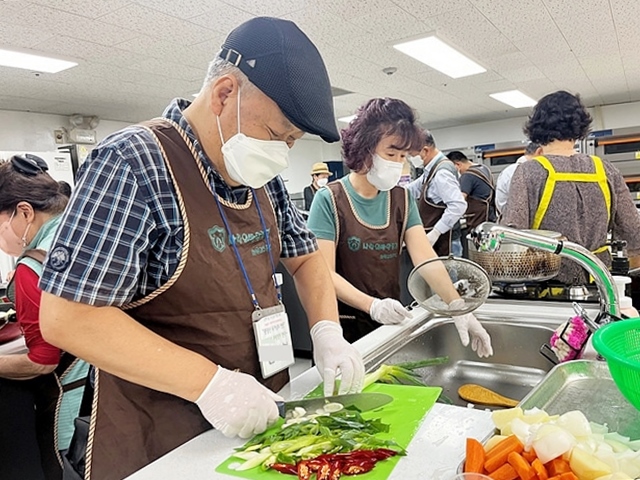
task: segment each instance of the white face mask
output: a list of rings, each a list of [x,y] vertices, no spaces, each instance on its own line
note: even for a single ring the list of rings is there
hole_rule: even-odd
[[[328,178],[321,178],[317,180],[317,185],[321,188],[327,185],[328,182]]]
[[[414,156],[408,156],[408,160],[415,166],[413,167],[423,167],[423,162],[422,158],[418,155]]]
[[[377,154],[375,154],[373,158],[373,163],[371,168],[367,174],[367,180],[380,191],[387,191],[393,188],[398,182],[402,174],[403,165],[402,163],[386,160]]]
[[[261,188],[280,173],[287,168],[288,164],[289,147],[285,141],[261,140],[249,137],[240,132],[240,97],[238,93],[238,132],[225,142],[222,134],[219,116],[216,117],[220,137],[223,144],[221,149],[226,169],[231,179],[238,183],[255,188]]]

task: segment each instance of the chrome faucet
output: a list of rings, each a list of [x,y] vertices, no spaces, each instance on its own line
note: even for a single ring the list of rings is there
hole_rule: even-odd
[[[513,243],[556,254],[574,261],[583,267],[594,278],[599,295],[600,313],[595,321],[596,324],[601,325],[620,318],[619,300],[613,279],[606,265],[588,250],[580,245],[572,242],[555,239],[488,222],[485,222],[477,227],[470,235],[475,245],[478,250],[492,252],[498,250],[502,242]]]

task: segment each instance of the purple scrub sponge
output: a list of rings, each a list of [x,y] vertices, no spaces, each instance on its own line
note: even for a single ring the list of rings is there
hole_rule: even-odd
[[[568,361],[577,358],[580,352],[586,343],[590,333],[588,328],[583,319],[579,316],[575,316],[556,329],[549,342],[552,349],[560,362]]]

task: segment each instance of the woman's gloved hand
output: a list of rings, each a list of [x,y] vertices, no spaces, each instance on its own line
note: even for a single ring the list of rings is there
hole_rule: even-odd
[[[471,335],[471,342],[472,350],[476,352],[479,357],[488,357],[494,354],[491,344],[491,338],[479,321],[475,317],[472,312],[459,316],[453,316],[454,323],[458,332],[462,345],[466,347],[469,343]]]
[[[249,438],[264,431],[275,422],[279,416],[276,402],[284,399],[262,385],[252,376],[244,373],[231,371],[219,366],[217,371],[196,402],[203,415],[214,427],[228,437],[238,436],[242,438]]]
[[[312,327],[310,332],[313,344],[313,354],[315,362],[324,382],[324,396],[333,396],[336,376],[339,370],[342,375],[338,394],[355,393],[362,391],[364,375],[364,365],[360,354],[357,349],[344,339],[342,328],[339,323],[327,320],[321,320]]]
[[[390,298],[380,299],[376,298],[372,302],[369,313],[372,319],[378,323],[387,325],[400,323],[406,319],[411,318],[411,314],[399,301]]]
[[[452,316],[462,344],[465,347],[469,345],[471,335],[471,342],[472,350],[476,352],[480,358],[493,355],[493,350],[491,344],[491,340],[489,335],[481,324],[471,312],[460,316]],[[464,300],[459,298],[452,301],[449,305],[449,309],[453,311],[459,311],[464,309]]]

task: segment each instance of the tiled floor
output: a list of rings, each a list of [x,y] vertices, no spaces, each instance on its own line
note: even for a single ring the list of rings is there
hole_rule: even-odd
[[[304,358],[296,358],[294,364],[289,369],[290,378],[292,379],[299,375],[311,367],[311,360]]]

